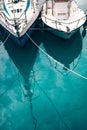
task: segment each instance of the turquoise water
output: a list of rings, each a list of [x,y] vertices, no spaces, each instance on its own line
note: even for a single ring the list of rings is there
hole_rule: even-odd
[[[16,44],[9,38],[5,44],[0,47],[0,130],[58,130],[87,130],[87,33],[86,35],[87,30],[83,30],[83,26],[76,34],[72,36],[70,40],[63,40],[57,37],[46,31],[38,30],[33,33],[32,38],[38,45],[39,47],[43,49],[46,54],[49,54],[53,59],[43,53],[29,40],[23,49]],[[29,87],[34,93],[26,97],[23,90],[26,83]],[[82,8],[87,4],[84,0],[84,6],[79,3]],[[64,66],[68,68],[69,70],[65,69]],[[72,70],[73,72],[68,71]]]

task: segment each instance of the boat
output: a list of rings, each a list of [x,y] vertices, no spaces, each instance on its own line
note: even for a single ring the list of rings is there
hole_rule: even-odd
[[[42,6],[44,0],[0,0],[0,26],[1,26],[0,28],[4,28],[5,31],[8,35],[10,33],[11,34],[10,37],[17,43],[21,46],[24,46],[28,38],[26,35],[26,33],[29,35],[31,35],[33,30],[34,30],[35,25],[38,17],[40,13]]]
[[[46,28],[54,34],[64,39],[69,39],[81,26],[85,23],[86,19],[86,15],[85,11],[84,11],[80,8],[78,7],[77,3],[73,0],[46,0],[44,4],[43,3],[43,8],[41,16],[41,18]]]

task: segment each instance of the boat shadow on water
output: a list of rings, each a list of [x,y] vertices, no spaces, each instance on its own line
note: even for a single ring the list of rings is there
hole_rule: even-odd
[[[43,40],[44,46],[45,48],[47,53],[57,61],[61,63],[63,66],[64,64],[64,67],[62,66],[64,70],[73,69],[76,67],[79,62],[80,56],[81,58],[82,42],[82,37],[80,33],[80,30],[77,31],[79,32],[77,32],[69,39],[65,40],[55,36],[56,35],[53,35],[47,31],[43,33],[45,34],[43,34],[44,36]],[[73,67],[71,69],[70,64],[73,63]],[[76,61],[75,63],[75,59],[77,59]]]
[[[33,74],[33,68],[38,52],[38,48],[32,44],[33,43],[29,40],[27,41],[25,46],[23,47],[21,47],[17,44],[9,37],[9,38],[5,44],[6,45],[4,45],[7,52],[11,60],[15,66],[18,71],[19,75],[19,79],[21,83],[22,88],[20,89],[22,89],[22,93],[25,94],[26,97],[30,95],[28,94],[32,94],[32,91],[30,91],[31,89],[32,83],[31,79],[32,80],[31,78],[33,77],[34,79]],[[35,35],[37,34],[33,33],[33,37],[37,36]],[[6,35],[5,36],[6,38]]]
[[[30,105],[30,110],[33,121],[34,129],[36,129],[37,124],[37,120],[34,115],[33,112],[32,99],[36,99],[39,95],[39,90],[38,90],[34,88],[35,89],[33,93],[32,94],[31,88],[32,90],[32,84],[33,84],[31,80],[35,79],[34,78],[32,73],[31,75],[31,71],[33,72],[34,70],[33,69],[35,62],[38,52],[38,48],[33,44],[32,43],[30,40],[27,41],[25,46],[23,47],[21,47],[17,44],[9,37],[9,38],[4,45],[5,48],[7,52],[12,63],[13,65],[14,63],[13,68],[14,66],[18,71],[18,75],[20,76],[16,76],[21,79],[18,79],[20,91],[22,95],[22,97],[20,97],[21,98],[23,99],[19,99],[19,97],[18,95],[17,101],[18,100],[23,102],[28,101],[29,101]],[[2,44],[4,40],[5,42],[6,37],[7,37],[4,31],[1,32],[4,33],[3,37],[0,37],[0,39],[2,42]],[[37,39],[37,37],[38,33],[33,33],[32,40],[33,38]],[[11,87],[8,86],[8,87],[2,95],[6,93]],[[38,42],[38,47],[40,43],[41,42]],[[17,91],[15,92],[18,94],[20,94]],[[19,89],[16,86],[17,90]],[[14,68],[12,69],[16,70]],[[8,96],[7,99],[9,98]],[[40,38],[39,39],[40,41]],[[17,74],[17,71],[16,72]],[[34,79],[31,79],[32,78]]]
[[[39,47],[42,42],[43,44],[43,45],[48,55],[49,55],[55,59],[57,61],[64,65],[67,68],[61,67],[66,70],[67,70],[66,68],[70,69],[75,68],[79,62],[80,56],[81,58],[82,42],[82,37],[79,31],[69,39],[67,40],[61,39],[52,34],[47,31],[42,31],[38,30],[38,31],[33,32],[33,37],[32,35],[33,42],[34,40]],[[30,89],[31,85],[30,81],[31,73],[32,71],[33,73],[33,67],[35,63],[36,58],[38,53],[38,48],[33,44],[31,40],[28,40],[26,44],[23,48],[19,46],[13,41],[9,38],[5,44],[5,49],[7,50],[8,54],[12,61],[15,65],[18,70],[18,72],[22,75],[24,86],[26,89]],[[73,63],[73,67],[71,68],[71,63]],[[48,56],[49,60],[51,59]],[[76,58],[76,63],[75,61]]]

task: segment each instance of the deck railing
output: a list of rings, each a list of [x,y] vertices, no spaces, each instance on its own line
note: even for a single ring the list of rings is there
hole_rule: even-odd
[[[19,18],[15,18],[15,16],[14,14],[14,18],[10,19],[8,18],[4,12],[3,7],[1,11],[0,9],[0,16],[4,18],[6,20],[4,21],[8,23],[6,24],[13,26],[15,24],[14,21],[15,19],[16,23],[20,23],[20,20],[23,24],[23,22],[26,23],[27,23],[27,19],[28,20],[26,16],[26,10],[24,10],[22,14],[21,14]],[[35,9],[34,4],[35,3],[31,2],[31,5],[33,9],[33,13],[35,13]],[[37,1],[37,6],[39,4],[38,1],[38,0]],[[3,6],[3,1],[2,4]],[[41,5],[40,4],[40,6],[41,6]],[[24,16],[23,17],[23,15],[24,15]]]
[[[47,20],[52,21],[52,23],[56,24],[55,25],[55,29],[58,29],[58,25],[60,25],[64,27],[68,27],[66,28],[69,29],[68,26],[69,25],[75,23],[76,23],[76,28],[80,27],[78,26],[80,22],[82,19],[85,20],[86,20],[86,16],[83,17],[77,20],[75,20],[71,22],[66,22],[68,23],[64,22],[61,22],[56,20],[52,20],[52,19],[45,17],[47,16],[42,15],[42,17],[44,17],[46,24],[47,22]]]
[[[21,20],[22,24],[24,22],[28,23],[27,22],[26,12],[24,11],[19,18],[17,18],[9,19],[3,11],[4,10],[0,11],[0,16],[4,19],[8,26],[9,25],[14,26],[15,25],[14,20],[15,20],[17,24],[19,24]],[[24,17],[21,16],[25,15],[24,16]]]

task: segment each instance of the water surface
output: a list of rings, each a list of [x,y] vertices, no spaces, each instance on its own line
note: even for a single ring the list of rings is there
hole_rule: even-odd
[[[47,55],[46,55],[38,48],[34,44],[30,39],[26,43],[25,47],[21,48],[9,38],[5,44],[0,47],[0,130],[58,130],[87,130],[87,34],[87,30],[84,30],[83,27],[79,31],[68,40],[64,40],[57,37],[48,32],[49,31],[38,30],[33,33],[32,38],[34,41]],[[27,97],[24,96],[23,89],[24,85],[28,85],[29,88],[33,91],[33,95],[30,95]],[[77,0],[78,4],[82,8],[86,9],[87,4],[86,0],[82,1],[81,0]],[[72,72],[68,71],[72,69]],[[69,70],[65,69],[68,68]]]

